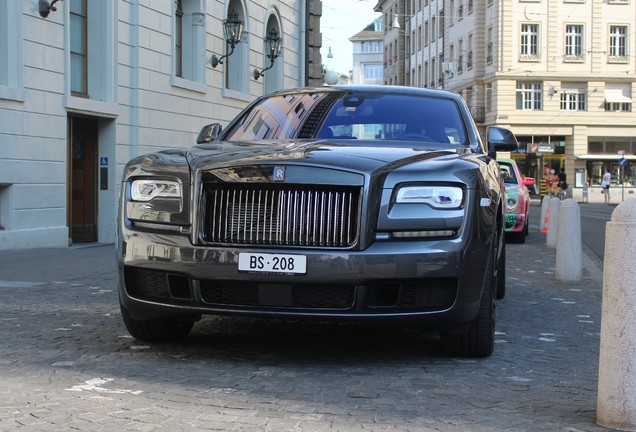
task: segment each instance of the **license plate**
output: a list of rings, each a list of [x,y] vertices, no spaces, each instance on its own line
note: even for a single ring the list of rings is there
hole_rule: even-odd
[[[270,254],[262,253],[239,253],[238,271],[242,271],[262,273],[301,274],[306,274],[306,256],[302,255]]]

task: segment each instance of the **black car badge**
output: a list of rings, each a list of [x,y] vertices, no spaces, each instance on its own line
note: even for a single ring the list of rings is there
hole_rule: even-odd
[[[273,180],[275,182],[283,182],[285,179],[286,167],[284,166],[276,166],[274,167]]]

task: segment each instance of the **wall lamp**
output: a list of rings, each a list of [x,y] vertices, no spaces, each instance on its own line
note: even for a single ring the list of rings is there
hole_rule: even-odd
[[[257,69],[254,70],[253,75],[255,80],[259,80],[259,77],[264,76],[264,72],[272,68],[276,59],[280,54],[282,47],[282,39],[279,35],[278,31],[273,27],[269,31],[264,41],[265,47],[265,51],[270,61],[270,65],[266,68],[260,71]]]
[[[60,0],[52,0],[49,4],[49,0],[39,0],[39,11],[40,15],[44,18],[47,18],[51,10],[52,11],[54,12],[58,10],[57,9],[54,5],[55,3],[59,1]]]
[[[222,21],[225,41],[229,45],[230,49],[228,53],[220,57],[213,55],[211,59],[211,64],[215,69],[218,64],[223,64],[223,59],[229,57],[233,52],[236,45],[240,42],[244,28],[244,21],[240,19],[238,13],[232,10],[228,14],[228,18]]]

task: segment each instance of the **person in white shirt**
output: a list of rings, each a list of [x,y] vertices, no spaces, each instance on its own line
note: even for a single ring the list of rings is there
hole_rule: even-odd
[[[603,175],[602,179],[601,186],[603,189],[604,196],[605,200],[605,203],[609,204],[610,202],[610,191],[611,175],[609,169],[606,169],[604,174]]]

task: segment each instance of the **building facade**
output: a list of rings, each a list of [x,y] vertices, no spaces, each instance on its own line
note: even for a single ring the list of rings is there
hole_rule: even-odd
[[[542,180],[549,171],[565,168],[574,198],[582,199],[584,190],[598,191],[603,171],[610,169],[613,185],[627,188],[625,198],[636,196],[632,187],[636,182],[636,115],[631,101],[636,94],[636,6],[633,0],[385,0],[375,6],[396,25],[385,33],[385,42],[399,36],[405,40],[404,79],[407,85],[447,89],[462,94],[482,132],[491,124],[512,128],[521,143],[519,152],[513,154],[524,174]],[[385,68],[385,84],[399,81],[399,77],[391,77],[392,68]],[[614,192],[612,202],[622,198]]]
[[[323,80],[320,53],[320,1],[283,0],[264,3],[244,0],[181,0],[149,2],[140,0],[78,0],[59,2],[50,10],[39,0],[3,0],[0,4],[0,250],[39,247],[59,247],[78,242],[115,242],[121,173],[126,162],[137,155],[164,148],[192,146],[202,125],[215,122],[225,124],[254,97],[278,88],[321,84]],[[282,48],[272,64],[263,42],[270,34],[282,38]],[[241,35],[240,41],[232,46],[224,34],[224,22],[236,23],[233,36]]]
[[[353,68],[351,74],[351,79],[353,84],[371,85],[379,85],[383,84],[383,73],[384,69],[383,64],[383,40],[384,36],[383,25],[383,18],[379,17],[367,27],[350,38],[353,46]]]

